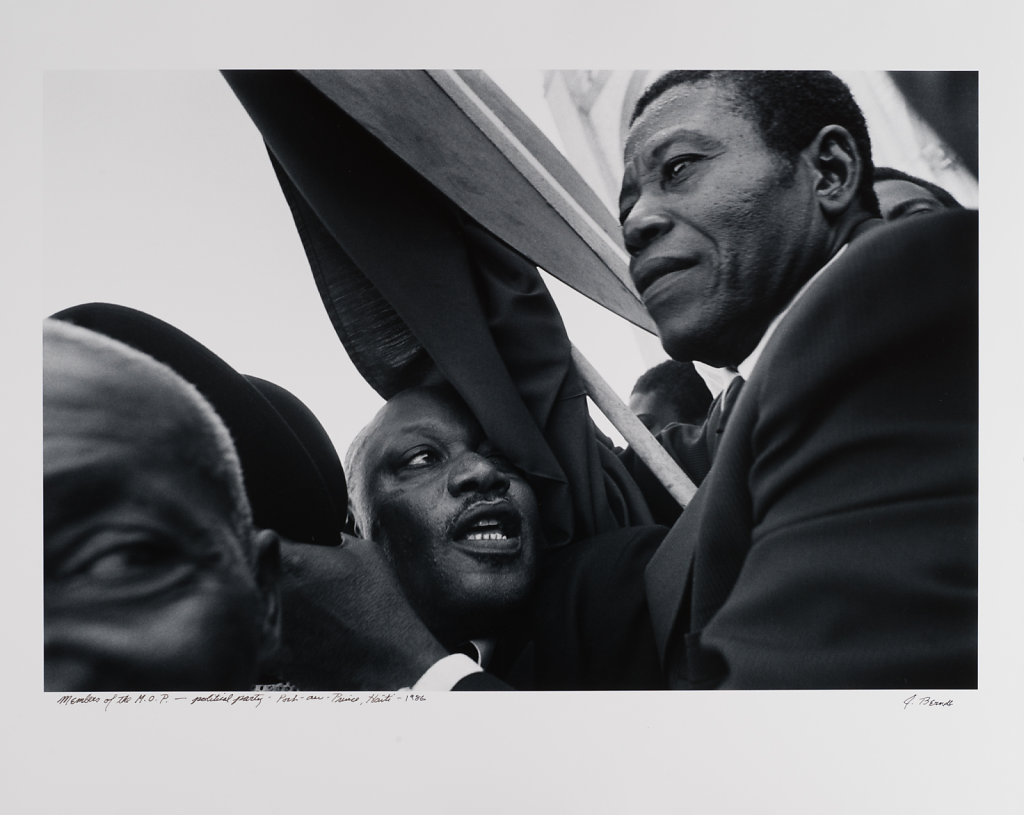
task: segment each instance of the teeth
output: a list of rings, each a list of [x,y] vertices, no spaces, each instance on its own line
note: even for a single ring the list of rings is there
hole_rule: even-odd
[[[507,540],[506,536],[498,532],[474,532],[466,535],[466,540],[477,541],[494,541]]]

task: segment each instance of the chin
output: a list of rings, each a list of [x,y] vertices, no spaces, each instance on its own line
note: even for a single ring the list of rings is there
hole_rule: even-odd
[[[663,350],[673,359],[682,362],[700,361],[719,368],[719,363],[713,362],[708,359],[708,350],[702,343],[694,343],[689,336],[680,336],[667,332],[662,332],[658,329]]]
[[[663,333],[659,327],[659,334],[664,351],[673,359],[683,362],[698,361],[713,367],[719,368],[729,366],[736,366],[746,358],[756,347],[757,341],[749,342],[727,342],[723,328],[709,327],[706,332],[697,332],[690,330],[673,332],[669,326]],[[708,342],[709,336],[714,341]]]
[[[477,610],[500,609],[506,607],[518,607],[528,599],[533,583],[532,571],[524,568],[512,572],[508,572],[488,578],[481,578],[477,576],[464,587],[463,604],[470,613]]]

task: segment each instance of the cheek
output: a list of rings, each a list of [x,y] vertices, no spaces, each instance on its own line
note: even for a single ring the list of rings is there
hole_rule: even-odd
[[[747,190],[743,195],[722,203],[716,215],[716,226],[725,237],[724,241],[732,253],[748,253],[759,250],[764,244],[771,241],[777,228],[778,214],[778,197],[763,190]]]
[[[154,608],[143,618],[147,635],[154,644],[152,653],[154,660],[191,666],[190,672],[199,673],[204,664],[223,673],[231,674],[233,664],[250,662],[255,656],[258,643],[261,604],[256,589],[237,580],[228,580],[221,577],[210,577],[203,580],[190,595],[181,598],[172,606]]]
[[[118,688],[126,690],[177,689],[246,689],[253,683],[262,621],[262,605],[257,591],[243,580],[208,575],[197,580],[172,596],[161,596],[128,603],[84,603],[48,615],[45,624],[47,682],[91,685],[81,689]]]
[[[429,592],[432,585],[437,579],[435,575],[444,568],[438,563],[445,557],[444,544],[447,539],[447,519],[438,498],[430,495],[429,500],[422,496],[405,493],[400,496],[387,498],[379,502],[375,509],[372,538],[383,546],[404,590],[409,594],[417,595]]]
[[[757,301],[774,288],[776,281],[772,270],[784,267],[794,241],[802,242],[800,222],[793,210],[793,202],[788,195],[780,195],[778,187],[752,190],[740,199],[723,205],[718,220],[719,234],[724,236],[720,246],[719,271],[717,279],[710,281],[717,291],[732,293],[721,295],[731,298],[730,309]]]
[[[439,498],[435,495],[428,495],[410,491],[383,496],[374,507],[371,528],[372,538],[395,552],[410,553],[422,548],[420,542],[436,538],[444,527]]]
[[[532,489],[523,481],[516,479],[513,483],[511,490],[513,500],[523,517],[525,523],[529,525],[532,531],[535,542],[542,533],[539,507]]]

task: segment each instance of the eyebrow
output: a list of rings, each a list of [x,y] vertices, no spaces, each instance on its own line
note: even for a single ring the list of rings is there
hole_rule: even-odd
[[[61,530],[72,529],[95,522],[103,526],[108,513],[119,512],[137,513],[146,522],[138,521],[135,525],[159,526],[172,531],[174,539],[190,550],[211,543],[215,537],[210,527],[190,516],[176,500],[169,500],[158,490],[138,490],[137,482],[127,483],[115,466],[103,464],[91,466],[74,472],[62,472],[44,476],[44,542],[51,543],[59,539]],[[46,506],[56,509],[49,517],[45,512]],[[245,545],[240,543],[243,557],[245,553]],[[51,501],[45,500],[48,491]]]
[[[432,441],[439,440],[446,436],[442,428],[430,423],[419,422],[414,424],[397,427],[388,432],[383,440],[383,446],[390,448],[391,447],[404,445],[408,440],[419,438]]]
[[[708,150],[720,146],[719,141],[700,132],[687,128],[676,128],[668,127],[657,132],[642,142],[645,146],[655,141],[654,147],[640,153],[641,165],[646,169],[651,169],[652,165],[657,164],[678,140],[690,140],[694,142],[698,149]],[[630,169],[631,162],[627,162],[624,171],[617,202],[620,212],[618,218],[621,226],[624,220],[622,212],[624,199],[636,194],[635,190],[637,185],[636,180],[631,176]]]
[[[85,473],[79,472],[63,472],[47,475],[43,478],[44,507],[57,505],[55,516],[50,520],[62,523],[73,522],[105,508],[114,503],[121,494],[121,484],[115,476],[102,468],[96,467]]]
[[[659,130],[643,141],[643,145],[645,149],[641,154],[645,165],[649,164],[651,160],[659,160],[675,141],[682,140],[690,140],[696,143],[702,149],[708,149],[718,145],[718,140],[698,131],[687,128],[677,127],[669,127]],[[654,146],[649,149],[645,147],[653,142]]]

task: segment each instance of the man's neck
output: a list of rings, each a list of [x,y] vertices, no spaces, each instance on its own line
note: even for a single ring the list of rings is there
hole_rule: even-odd
[[[803,285],[785,307],[771,322],[752,352],[737,366],[738,374],[745,379],[749,378],[767,343],[778,326],[796,302],[847,248],[848,244],[842,244],[836,251],[832,253],[827,261]]]

